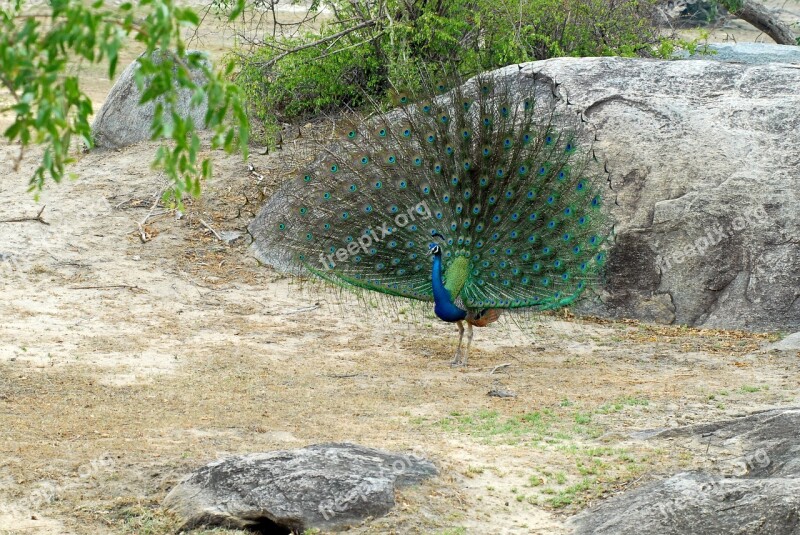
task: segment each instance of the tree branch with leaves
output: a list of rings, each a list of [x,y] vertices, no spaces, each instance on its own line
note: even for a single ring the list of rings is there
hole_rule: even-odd
[[[11,143],[18,143],[21,149],[15,164],[17,168],[26,148],[35,144],[43,145],[42,157],[30,180],[30,191],[40,191],[49,178],[59,183],[67,173],[67,165],[73,161],[73,142],[77,140],[90,148],[93,144],[89,119],[93,112],[92,102],[81,87],[79,77],[69,73],[70,62],[80,60],[94,64],[106,64],[109,78],[114,78],[120,51],[130,38],[144,46],[145,52],[139,59],[136,81],[142,96],[139,103],[156,102],[156,112],[151,125],[151,138],[162,141],[153,164],[171,180],[172,187],[166,192],[179,202],[184,193],[199,194],[201,180],[212,175],[211,160],[199,158],[200,140],[193,120],[176,113],[175,107],[180,90],[191,90],[193,104],[208,103],[204,127],[213,130],[212,146],[231,152],[239,150],[246,156],[249,130],[241,90],[227,79],[233,68],[232,63],[220,72],[214,70],[203,54],[187,51],[181,33],[184,28],[197,26],[199,19],[193,9],[178,6],[173,0],[140,0],[136,6],[129,2],[110,8],[101,0],[88,4],[78,0],[50,0],[43,13],[27,12],[25,0],[15,0],[12,5],[0,9],[0,82],[10,95],[13,103],[3,110],[14,115],[13,123],[1,134]],[[239,16],[244,6],[244,0],[237,0],[230,14],[231,20]],[[204,74],[199,81],[191,75],[194,69]]]

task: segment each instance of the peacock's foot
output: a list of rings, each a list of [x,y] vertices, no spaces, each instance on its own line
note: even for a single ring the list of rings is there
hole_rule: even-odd
[[[457,350],[453,359],[450,364],[452,367],[456,367],[465,365],[466,361],[463,357],[463,355],[460,349],[458,350]]]

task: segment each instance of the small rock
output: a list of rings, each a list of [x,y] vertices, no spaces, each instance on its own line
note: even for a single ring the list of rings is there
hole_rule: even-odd
[[[766,348],[767,350],[788,351],[800,351],[800,331],[795,333],[791,334],[786,337],[778,342],[771,344]]]
[[[509,398],[513,398],[517,395],[513,392],[505,389],[499,388],[492,388],[488,393],[489,397]]]
[[[243,238],[244,234],[239,231],[220,231],[218,234],[224,243],[229,245]]]

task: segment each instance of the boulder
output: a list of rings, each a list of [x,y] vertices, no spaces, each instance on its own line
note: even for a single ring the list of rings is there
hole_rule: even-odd
[[[687,59],[720,61],[753,64],[784,63],[800,64],[800,46],[781,45],[770,43],[711,43],[707,45],[699,46],[695,54],[691,55],[684,51],[678,56]]]
[[[197,469],[180,482],[166,497],[164,504],[184,518],[183,530],[204,526],[255,529],[271,533],[303,532],[308,529],[341,530],[370,518],[385,515],[394,507],[396,488],[418,483],[438,473],[432,463],[412,455],[397,454],[347,443],[327,443],[289,451],[274,451],[226,458]]]
[[[586,299],[578,311],[605,316],[636,318],[647,321],[733,329],[797,331],[800,323],[800,190],[797,186],[800,169],[800,69],[788,64],[739,64],[708,60],[670,61],[616,58],[561,58],[509,67],[496,72],[496,76],[515,76],[519,69],[534,83],[548,84],[569,110],[582,116],[596,135],[595,149],[609,172],[609,212],[615,223],[615,239],[610,243],[609,260],[599,299]]]
[[[652,483],[608,500],[596,509],[571,519],[574,535],[800,535],[800,479],[749,480],[720,478],[697,472],[679,473],[668,479]]]
[[[733,329],[800,331],[800,145],[800,69],[790,64],[732,63],[714,60],[673,61],[602,57],[598,58],[560,58],[506,67],[492,74],[510,85],[526,86],[521,94],[538,94],[555,102],[568,120],[583,120],[586,130],[578,133],[594,141],[594,151],[609,173],[605,207],[614,225],[605,273],[596,291],[576,307],[579,313],[660,323]],[[285,268],[287,251],[266,251],[259,245],[265,235],[274,231],[265,223],[267,215],[290,201],[291,194],[285,191],[273,197],[250,226],[256,254],[266,263]]]
[[[593,534],[598,535],[692,535],[700,533],[707,535],[800,535],[800,437],[797,432],[800,427],[800,407],[765,411],[726,421],[695,425],[650,434],[650,440],[680,439],[682,445],[724,459],[716,468],[716,473],[684,472],[643,486],[610,499],[570,519],[575,535]]]
[[[154,116],[156,102],[152,101],[145,104],[140,104],[141,93],[137,87],[135,80],[135,74],[139,65],[138,61],[134,61],[121,73],[96,116],[92,126],[93,137],[96,148],[118,148],[151,139],[151,123]],[[180,90],[176,105],[176,112],[183,117],[191,116],[197,128],[203,130],[207,106],[205,102],[195,106],[191,105],[192,91]],[[198,69],[191,72],[196,82],[202,81],[204,76],[202,70]],[[170,121],[169,117],[165,117],[165,121]]]

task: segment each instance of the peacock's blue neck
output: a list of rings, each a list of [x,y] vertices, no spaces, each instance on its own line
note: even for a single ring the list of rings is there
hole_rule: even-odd
[[[432,273],[432,285],[435,304],[434,311],[437,317],[446,322],[455,322],[466,318],[467,312],[454,305],[450,293],[445,286],[442,279],[442,265],[441,254],[434,254]]]

